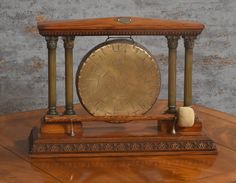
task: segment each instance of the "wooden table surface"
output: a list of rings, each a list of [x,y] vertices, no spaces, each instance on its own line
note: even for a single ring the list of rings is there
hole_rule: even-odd
[[[32,127],[40,125],[40,117],[45,113],[46,109],[11,114],[0,116],[0,182],[62,182],[111,183],[109,182],[118,183],[161,182],[167,183],[174,182],[180,183],[185,182],[207,183],[208,182],[236,183],[236,117],[211,109],[199,106],[195,106],[199,117],[204,120],[203,125],[205,132],[217,143],[218,155],[193,155],[171,156],[155,156],[133,157],[118,157],[96,158],[62,158],[40,159],[30,159],[28,156],[28,136]],[[165,101],[158,101],[157,110],[165,110],[167,105]],[[78,104],[75,109],[81,109]]]

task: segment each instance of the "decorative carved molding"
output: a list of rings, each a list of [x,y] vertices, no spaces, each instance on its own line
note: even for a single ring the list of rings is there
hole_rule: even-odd
[[[64,48],[68,49],[66,48],[68,48],[72,49],[74,46],[74,41],[75,37],[73,36],[67,36],[63,37],[64,44]]]
[[[194,42],[196,38],[196,36],[183,36],[184,42],[185,49],[186,48],[193,49],[194,45]]]
[[[102,153],[131,152],[169,152],[176,151],[174,152],[189,151],[215,151],[216,147],[212,140],[187,140],[185,141],[172,141],[154,142],[156,141],[148,142],[110,142],[76,143],[69,143],[65,144],[61,143],[42,143],[40,144],[36,143],[32,146],[31,153],[88,153]]]
[[[43,36],[99,36],[120,35],[154,35],[161,36],[161,35],[165,36],[169,35],[176,36],[196,36],[200,34],[202,30],[181,31],[166,31],[148,30],[131,30],[133,31],[127,30],[116,30],[108,31],[110,30],[104,31],[95,30],[93,31],[85,31],[87,30],[79,31],[74,30],[76,31],[70,30],[72,31],[63,32],[65,31],[53,31],[55,32],[47,31],[39,31],[39,33]]]
[[[47,42],[47,48],[50,49],[56,49],[57,45],[58,37],[54,36],[49,36],[45,37],[45,38]]]
[[[171,49],[176,49],[178,45],[178,41],[180,37],[181,36],[166,36],[168,44],[168,48]]]

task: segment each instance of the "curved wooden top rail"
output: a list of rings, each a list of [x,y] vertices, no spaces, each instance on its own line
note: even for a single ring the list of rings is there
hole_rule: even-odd
[[[174,35],[185,36],[190,35],[195,36],[201,33],[204,28],[203,24],[197,22],[183,21],[167,20],[152,18],[127,17],[111,17],[109,18],[83,19],[73,20],[50,21],[46,21],[40,22],[38,24],[39,33],[43,36],[96,36],[129,35]]]

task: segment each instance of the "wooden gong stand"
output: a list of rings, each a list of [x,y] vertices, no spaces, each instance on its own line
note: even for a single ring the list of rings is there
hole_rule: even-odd
[[[31,157],[70,157],[93,156],[119,156],[142,155],[197,154],[216,154],[216,149],[215,144],[202,131],[202,122],[196,117],[193,127],[184,128],[180,127],[176,124],[176,52],[178,41],[181,36],[184,40],[185,52],[184,93],[184,106],[192,106],[192,58],[194,41],[204,28],[203,24],[195,22],[165,20],[157,19],[130,17],[114,17],[112,18],[89,19],[83,20],[53,21],[46,21],[38,23],[39,33],[46,38],[48,51],[48,112],[42,119],[40,130],[36,127],[32,129],[29,139],[29,153]],[[168,110],[163,114],[154,113],[137,116],[94,116],[81,112],[76,113],[74,109],[73,100],[73,54],[74,40],[75,36],[132,36],[147,35],[166,36],[169,50],[168,65]],[[56,99],[56,50],[58,37],[62,37],[64,42],[65,54],[65,110],[62,116],[57,112]],[[130,122],[134,125],[142,123],[142,125],[151,124],[157,125],[145,129],[154,129],[154,133],[145,133],[145,130],[139,133],[122,133],[117,132],[116,128],[124,128],[126,124],[110,124],[104,125],[104,122],[116,121]],[[96,130],[91,130],[90,123],[98,127],[101,126],[100,130],[103,132],[105,128],[112,131],[116,131],[116,133],[106,133],[98,135]]]

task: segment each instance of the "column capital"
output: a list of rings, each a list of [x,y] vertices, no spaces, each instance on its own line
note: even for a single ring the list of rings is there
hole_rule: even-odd
[[[74,46],[74,41],[75,37],[73,36],[67,36],[62,38],[64,42],[64,48],[68,48],[72,49]]]
[[[57,45],[58,37],[52,36],[49,36],[45,37],[45,38],[47,42],[47,48],[49,49],[53,49],[57,48]]]
[[[171,49],[176,49],[178,45],[178,41],[180,37],[178,36],[166,36],[168,44],[168,48]]]
[[[55,49],[57,46],[58,37],[52,36],[49,36],[45,37],[45,38],[47,42],[47,48],[50,49]]]
[[[193,49],[194,45],[194,42],[196,38],[196,36],[183,36],[184,42],[185,49],[186,48]]]

